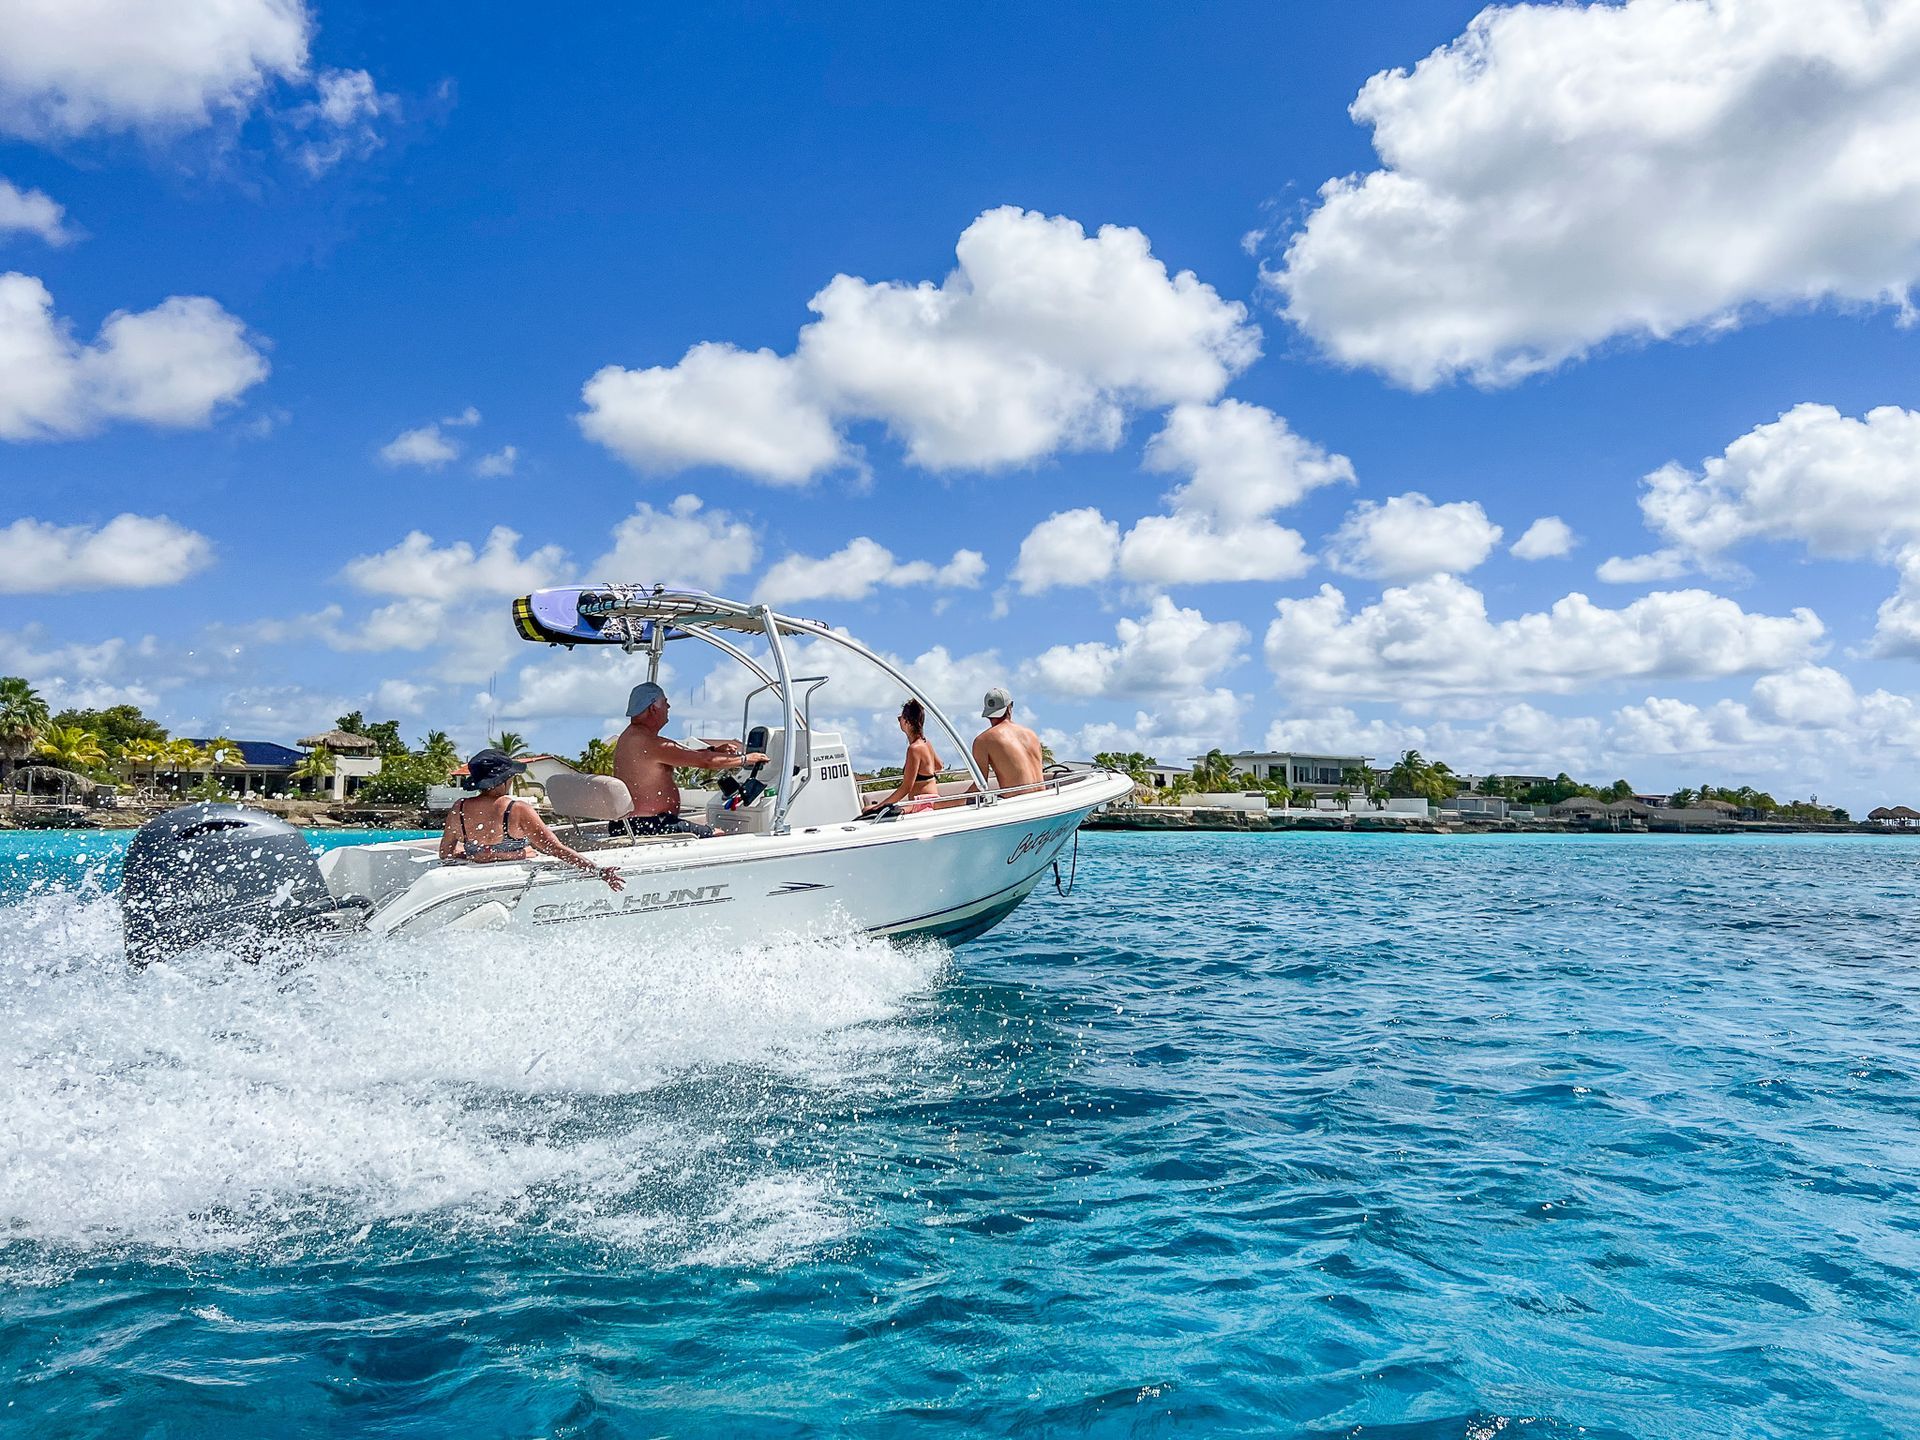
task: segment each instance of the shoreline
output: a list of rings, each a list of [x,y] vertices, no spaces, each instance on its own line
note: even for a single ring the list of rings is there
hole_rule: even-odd
[[[1113,811],[1091,816],[1082,827],[1087,830],[1141,833],[1254,833],[1315,832],[1351,834],[1468,836],[1513,834],[1532,835],[1612,836],[1654,834],[1725,837],[1777,834],[1920,836],[1920,827],[1898,828],[1859,822],[1826,825],[1784,821],[1728,821],[1713,825],[1647,823],[1624,826],[1600,823],[1585,824],[1569,820],[1497,821],[1454,823],[1433,819],[1398,820],[1377,816],[1277,816],[1264,812],[1198,808],[1181,816],[1165,812]]]

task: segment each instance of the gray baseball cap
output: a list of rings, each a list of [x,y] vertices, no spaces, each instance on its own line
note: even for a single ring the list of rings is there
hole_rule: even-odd
[[[983,702],[982,717],[992,719],[1005,715],[1012,707],[1013,701],[1009,691],[1002,687],[993,687],[986,691]]]
[[[665,691],[656,683],[650,681],[641,683],[632,688],[625,713],[630,717],[639,715],[656,703],[666,699]]]

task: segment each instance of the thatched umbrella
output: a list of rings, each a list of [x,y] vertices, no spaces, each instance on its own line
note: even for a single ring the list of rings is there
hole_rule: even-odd
[[[309,749],[324,748],[331,751],[372,751],[378,748],[376,741],[367,737],[336,729],[301,739],[297,743],[302,748]]]
[[[36,788],[35,782],[41,779],[58,780],[61,804],[66,804],[70,790],[90,796],[100,787],[88,777],[55,766],[39,765],[23,765],[15,768],[7,779],[8,790],[15,794],[25,794],[31,801]]]

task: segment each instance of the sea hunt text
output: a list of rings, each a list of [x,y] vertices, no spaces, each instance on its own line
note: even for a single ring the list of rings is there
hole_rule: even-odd
[[[731,902],[732,898],[724,894],[728,887],[724,882],[689,888],[679,888],[668,891],[628,894],[617,898],[609,897],[549,903],[533,907],[533,921],[537,925],[596,918],[605,918]]]

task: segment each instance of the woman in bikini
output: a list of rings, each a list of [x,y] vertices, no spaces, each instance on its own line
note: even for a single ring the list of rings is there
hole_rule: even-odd
[[[894,792],[863,807],[865,813],[871,814],[890,805],[898,805],[901,813],[915,813],[933,809],[939,797],[938,778],[943,764],[924,735],[925,707],[916,699],[907,699],[898,716],[899,729],[909,738],[902,777]]]
[[[449,812],[438,853],[443,862],[458,859],[479,864],[526,860],[529,849],[550,855],[604,880],[617,893],[625,884],[614,868],[599,866],[558,840],[530,804],[515,800],[510,793],[513,777],[525,771],[526,765],[491,747],[472,756],[461,787],[480,793],[456,803]]]

